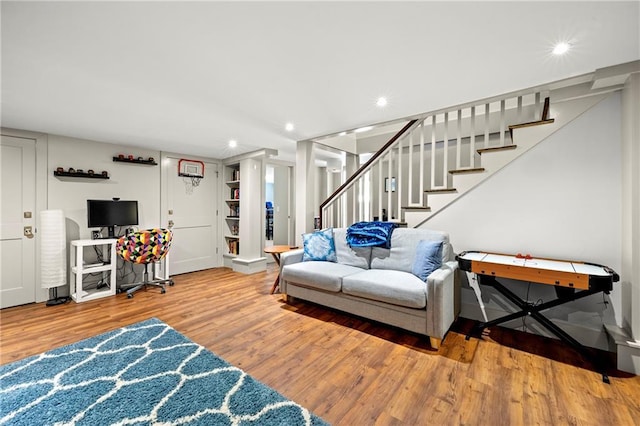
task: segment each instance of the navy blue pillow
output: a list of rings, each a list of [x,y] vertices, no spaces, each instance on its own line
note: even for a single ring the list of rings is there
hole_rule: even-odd
[[[426,281],[429,275],[434,271],[440,268],[442,264],[442,257],[443,241],[421,240],[418,244],[414,261],[412,268],[412,273],[424,281]]]

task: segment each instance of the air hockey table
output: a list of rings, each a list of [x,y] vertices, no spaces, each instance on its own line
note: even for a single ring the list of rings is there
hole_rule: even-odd
[[[526,316],[530,316],[561,340],[567,343],[588,359],[589,351],[575,339],[543,315],[542,311],[601,292],[608,294],[613,289],[613,283],[619,281],[619,275],[609,267],[590,263],[540,258],[520,254],[512,255],[475,251],[464,251],[456,257],[461,270],[465,271],[471,276],[469,281],[476,295],[486,321],[476,324],[468,336],[467,340],[473,335],[480,335],[485,328]],[[532,303],[521,298],[497,280],[502,278],[555,286],[557,299],[537,304]],[[493,287],[521,310],[488,322],[480,294],[480,288],[478,284]],[[602,370],[603,382],[610,383],[602,365],[598,365]]]

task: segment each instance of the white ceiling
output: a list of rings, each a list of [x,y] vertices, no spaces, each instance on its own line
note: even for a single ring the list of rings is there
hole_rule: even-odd
[[[2,126],[215,158],[224,158],[265,147],[279,150],[281,158],[293,161],[296,141],[383,122],[587,73],[599,68],[640,59],[640,2],[365,2],[54,2],[1,2]],[[574,46],[564,58],[550,55],[551,46],[564,39]],[[374,106],[378,96],[386,96],[390,103],[383,109]],[[226,146],[231,138],[239,142],[235,151]],[[295,131],[287,132],[284,128],[287,122],[295,123]]]

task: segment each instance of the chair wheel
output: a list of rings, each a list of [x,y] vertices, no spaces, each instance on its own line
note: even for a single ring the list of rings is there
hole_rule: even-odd
[[[174,286],[174,282],[173,281],[169,281],[169,285],[172,286]]]
[[[166,292],[166,291],[163,287],[161,290],[161,294],[165,294]]]
[[[129,299],[133,298],[133,294],[132,293],[128,293],[127,296],[128,300]]]

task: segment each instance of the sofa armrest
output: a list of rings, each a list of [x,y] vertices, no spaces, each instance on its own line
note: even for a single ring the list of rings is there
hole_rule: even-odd
[[[302,260],[304,249],[295,249],[297,250],[292,250],[282,253],[280,259],[279,282],[279,288],[281,293],[286,294],[286,283],[283,279],[283,268],[287,265],[289,265],[301,262]]]
[[[280,269],[286,265],[301,262],[302,260],[304,249],[295,249],[282,253],[280,259]]]
[[[458,267],[456,262],[447,262],[430,274],[426,281],[427,287],[427,334],[438,339],[442,339],[458,315],[458,304],[455,300],[456,295],[457,275],[456,271]]]

